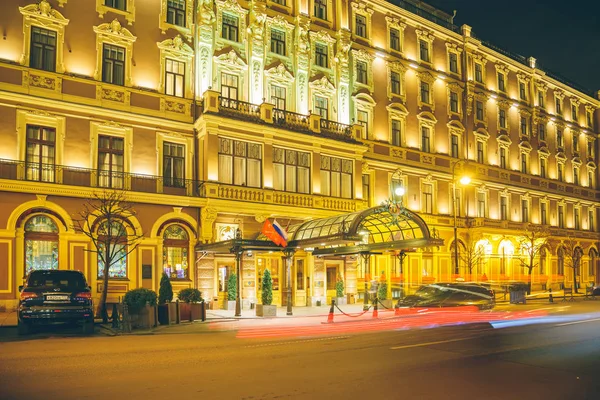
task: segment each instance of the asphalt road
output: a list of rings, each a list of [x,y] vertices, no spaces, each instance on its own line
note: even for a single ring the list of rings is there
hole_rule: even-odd
[[[266,399],[406,399],[600,399],[600,317],[590,314],[563,320],[546,319],[546,323],[499,328],[486,323],[433,328],[397,329],[370,331],[367,323],[363,332],[347,331],[313,336],[275,337],[271,334],[277,327],[253,328],[251,336],[243,335],[245,327],[229,322],[207,325],[194,324],[147,335],[81,337],[64,330],[36,335],[24,340],[3,336],[0,340],[0,399]]]

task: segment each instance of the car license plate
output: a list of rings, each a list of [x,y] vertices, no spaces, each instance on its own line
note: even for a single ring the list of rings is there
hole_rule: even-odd
[[[46,298],[46,300],[68,300],[71,298],[67,295],[47,295]]]

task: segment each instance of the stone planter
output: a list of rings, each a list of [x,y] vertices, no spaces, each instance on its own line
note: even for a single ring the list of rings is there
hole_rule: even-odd
[[[335,300],[337,305],[346,305],[347,303],[347,298],[345,297],[336,297]]]
[[[158,305],[158,322],[162,325],[167,325],[171,324],[178,323],[177,307],[176,303],[172,302],[167,304]]]
[[[256,316],[267,317],[276,317],[277,307],[278,306],[272,305],[267,305],[257,304],[256,307]]]
[[[158,325],[155,316],[155,306],[146,305],[145,307],[140,310],[135,314],[130,314],[129,316],[131,323],[131,329],[148,329]]]
[[[202,316],[203,306],[202,308],[203,303],[180,303],[180,319],[183,321],[188,321],[203,320],[203,314]]]
[[[236,307],[236,302],[235,300],[233,301],[229,301],[225,302],[225,309],[229,311],[235,311]]]

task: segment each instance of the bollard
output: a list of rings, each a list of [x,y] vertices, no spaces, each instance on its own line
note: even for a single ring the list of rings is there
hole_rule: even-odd
[[[112,328],[117,329],[119,328],[119,316],[117,304],[113,304],[112,317]]]
[[[206,320],[206,303],[203,301],[202,300],[201,307],[201,320],[204,321]]]
[[[179,300],[176,300],[175,304],[176,306],[176,324],[180,324],[180,307]]]
[[[552,290],[550,287],[549,292],[549,302],[552,303],[553,303],[553,299]]]
[[[377,318],[378,316],[378,299],[376,295],[374,302],[374,305],[373,318]]]
[[[334,313],[335,300],[333,298],[331,304],[331,305],[327,321],[327,323],[333,323]]]

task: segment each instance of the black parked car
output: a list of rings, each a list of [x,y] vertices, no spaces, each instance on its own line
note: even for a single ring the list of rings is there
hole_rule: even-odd
[[[475,306],[482,310],[487,309],[492,309],[495,305],[495,295],[493,290],[481,284],[473,283],[464,283],[439,283],[428,285],[423,285],[412,295],[407,296],[399,301],[399,307],[445,307],[468,306]]]
[[[83,274],[79,271],[65,270],[37,270],[30,273],[26,278],[25,285],[19,287],[20,292],[20,298],[18,310],[18,331],[20,335],[28,334],[33,326],[58,323],[75,323],[80,322],[84,333],[88,334],[93,333],[94,326],[92,294]]]

